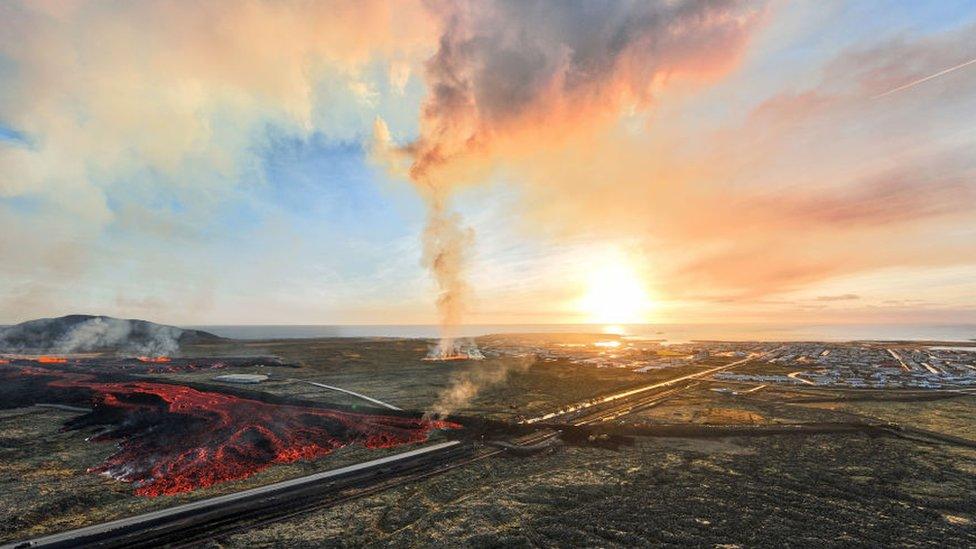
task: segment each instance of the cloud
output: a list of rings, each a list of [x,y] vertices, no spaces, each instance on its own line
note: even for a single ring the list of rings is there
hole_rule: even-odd
[[[872,48],[848,50],[826,65],[820,81],[808,89],[777,91],[767,98],[758,98],[752,112],[711,125],[684,123],[696,115],[678,106],[668,127],[658,129],[653,119],[637,134],[623,124],[564,140],[560,145],[511,164],[505,179],[525,182],[526,201],[522,213],[535,222],[533,229],[566,238],[587,235],[595,241],[637,237],[653,263],[653,283],[661,293],[676,299],[717,298],[741,302],[810,287],[838,277],[892,267],[935,267],[972,264],[976,259],[971,222],[976,206],[976,164],[970,151],[975,144],[967,119],[976,112],[976,99],[961,91],[976,84],[976,75],[959,71],[927,89],[920,86],[889,104],[871,99],[878,89],[925,72],[921,60],[937,67],[969,54],[971,33],[960,31]],[[912,72],[897,68],[902,55],[911,61]],[[898,78],[881,78],[895,70]]]
[[[113,302],[132,309],[177,301],[189,292],[204,308],[215,301],[206,295],[218,271],[212,242],[237,232],[212,221],[228,202],[241,204],[266,244],[279,235],[254,189],[266,183],[259,156],[274,134],[355,141],[374,135],[373,157],[416,179],[420,193],[449,195],[465,184],[487,181],[518,186],[519,198],[493,225],[512,230],[511,238],[534,239],[554,248],[576,242],[585,250],[624,239],[641,250],[657,293],[668,298],[742,302],[814,287],[810,295],[843,295],[849,288],[815,290],[826,281],[894,267],[921,269],[976,264],[972,224],[976,193],[971,121],[976,111],[976,72],[967,67],[885,97],[878,95],[976,57],[972,24],[934,34],[863,40],[800,79],[747,87],[748,99],[708,96],[708,86],[771,63],[751,40],[778,16],[777,8],[737,1],[575,2],[516,1],[468,2],[325,2],[242,0],[231,10],[217,0],[195,2],[11,1],[0,9],[0,308],[9,316],[59,313],[67,296],[83,304]],[[546,288],[495,280],[502,289],[516,286],[527,310],[540,294],[555,302],[573,291],[557,282],[559,269],[528,260],[518,266]],[[145,294],[116,286],[109,272],[152,281]],[[309,249],[309,244],[276,246],[275,262],[286,263]],[[442,213],[465,244],[471,239],[443,201]],[[422,84],[428,93],[418,113],[416,104]],[[269,267],[260,280],[282,276]],[[713,93],[739,93],[720,86]]]
[[[860,299],[860,296],[855,294],[841,294],[837,295],[830,295],[816,296],[815,301],[825,302],[844,301],[856,300]]]
[[[405,169],[428,205],[429,217],[424,236],[424,262],[437,282],[444,348],[450,348],[451,328],[460,322],[469,299],[465,271],[473,235],[449,209],[450,193],[463,183],[483,182],[496,162],[506,163],[523,154],[521,150],[542,148],[566,135],[578,134],[613,122],[626,109],[645,109],[651,102],[654,90],[671,78],[706,79],[722,73],[735,63],[761,12],[753,4],[731,1],[654,3],[628,1],[611,3],[496,0],[492,2],[436,2],[431,5],[444,24],[437,51],[424,65],[428,94],[422,107],[419,138],[398,148],[391,142],[387,128],[380,120],[375,127],[374,155],[398,173]]]
[[[72,2],[13,1],[0,8],[0,144],[0,247],[6,259],[0,267],[0,286],[11,288],[29,280],[36,290],[0,292],[0,304],[9,316],[58,305],[59,293],[94,292],[92,287],[80,288],[82,275],[119,261],[119,241],[138,242],[158,255],[179,245],[196,250],[224,204],[243,201],[264,183],[259,154],[275,131],[304,136],[316,133],[341,141],[368,134],[373,113],[386,107],[376,101],[373,79],[376,65],[396,64],[402,89],[410,67],[429,54],[437,24],[419,0],[391,3],[377,0],[325,2],[242,0],[229,9],[225,2],[206,0],[191,5],[161,0],[131,2],[80,0]],[[73,269],[59,268],[65,257],[72,257]],[[179,257],[166,270],[178,271]],[[116,249],[103,248],[106,237]],[[145,254],[137,249],[130,261]]]
[[[0,120],[36,140],[36,147],[5,153],[3,189],[8,192],[76,185],[102,186],[104,179],[127,175],[146,168],[175,177],[177,186],[234,184],[243,170],[264,126],[277,123],[296,129],[311,129],[316,100],[315,90],[320,78],[346,79],[354,96],[369,99],[370,87],[356,77],[371,60],[422,55],[433,23],[418,3],[405,2],[394,6],[380,1],[315,3],[245,0],[229,10],[220,2],[199,2],[191,6],[161,1],[126,3],[101,1],[77,2],[72,9],[46,10],[27,1],[8,6],[0,32],[0,51],[14,67],[4,85],[4,100],[0,105]]]
[[[413,160],[411,176],[435,186],[454,185],[459,181],[481,178],[479,167],[495,159],[518,154],[523,146],[541,147],[567,133],[578,133],[615,120],[628,108],[644,109],[652,102],[654,91],[670,79],[708,80],[726,72],[736,61],[761,14],[757,4],[733,1],[655,3],[632,1],[604,3],[499,0],[495,2],[437,2],[434,9],[447,24],[437,51],[425,66],[429,95],[423,106],[420,139],[406,147]]]

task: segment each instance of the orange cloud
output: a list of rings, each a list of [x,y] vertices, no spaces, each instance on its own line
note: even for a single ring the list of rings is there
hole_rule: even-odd
[[[269,127],[303,135],[318,130],[345,140],[367,132],[369,128],[320,126],[322,111],[354,112],[358,105],[322,90],[322,82],[336,81],[358,99],[359,74],[374,64],[412,65],[430,54],[439,25],[421,1],[341,0],[320,3],[297,0],[205,0],[188,3],[163,0],[124,2],[93,0],[51,1],[13,0],[0,7],[0,51],[5,71],[0,91],[0,122],[26,135],[30,144],[0,143],[0,198],[29,195],[40,211],[25,216],[0,203],[0,250],[7,252],[0,274],[2,308],[11,314],[48,308],[33,296],[46,296],[58,307],[56,289],[69,286],[90,263],[85,258],[100,252],[91,245],[110,227],[125,235],[169,229],[171,223],[199,232],[222,202],[261,180],[254,151],[264,145]],[[153,211],[143,200],[153,192],[176,197],[186,207],[172,219]],[[73,257],[71,270],[60,268],[61,257]]]
[[[485,164],[521,156],[527,148],[533,150],[561,142],[564,136],[583,133],[615,121],[626,108],[644,109],[651,103],[655,89],[671,79],[708,80],[727,71],[736,62],[762,11],[754,4],[741,2],[607,3],[564,4],[555,9],[547,2],[498,2],[435,2],[435,10],[446,23],[438,51],[426,64],[429,95],[422,108],[420,139],[404,148],[412,157],[411,176],[430,185],[449,187],[482,175]]]
[[[659,290],[668,297],[748,300],[801,289],[839,277],[894,267],[933,268],[976,263],[976,248],[972,244],[972,216],[976,208],[976,162],[966,139],[966,93],[955,93],[976,84],[976,71],[954,73],[951,81],[912,88],[915,95],[874,100],[878,90],[925,73],[921,60],[940,68],[970,54],[970,34],[962,32],[873,50],[869,61],[858,52],[848,52],[827,66],[822,84],[808,90],[783,92],[764,101],[739,121],[710,131],[679,124],[659,132],[651,122],[642,134],[620,127],[562,140],[560,147],[536,149],[509,164],[509,180],[525,181],[525,213],[533,223],[530,230],[575,237],[639,239],[654,263]],[[894,60],[903,55],[913,60],[910,71],[898,69],[896,78],[880,78],[899,67]],[[883,69],[867,70],[868,62]]]

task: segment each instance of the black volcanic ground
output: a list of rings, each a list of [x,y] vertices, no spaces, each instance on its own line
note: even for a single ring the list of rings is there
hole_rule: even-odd
[[[853,432],[764,436],[731,436],[709,439],[642,437],[617,451],[565,445],[543,454],[492,459],[344,505],[217,540],[213,547],[342,546],[546,547],[553,546],[908,546],[976,546],[976,449],[962,445]],[[505,419],[534,415],[614,389],[663,380],[704,365],[654,369],[639,374],[629,367],[602,367],[555,357],[561,353],[594,348],[593,336],[562,335],[527,341],[526,335],[478,339],[488,358],[482,362],[424,362],[429,341],[383,338],[290,340],[241,342],[225,340],[183,346],[188,356],[273,355],[297,365],[252,390],[327,403],[353,404],[340,394],[289,380],[295,377],[348,388],[408,409],[426,409],[459,380],[472,379],[485,372],[507,372],[459,409],[460,413]],[[118,450],[114,444],[88,441],[97,430],[62,431],[63,424],[84,412],[45,407],[20,407],[0,413],[0,542],[14,541],[96,523],[380,457],[387,451],[348,447],[319,460],[273,466],[249,478],[177,496],[146,498],[134,495],[132,485],[87,472]],[[712,390],[730,387],[726,382],[706,381],[662,404],[626,418],[627,424],[774,425],[797,422],[886,421],[976,441],[976,396],[959,393],[938,400],[895,401],[844,389],[819,390],[815,403],[804,385],[772,385],[761,391],[735,395]],[[251,364],[223,369],[153,374],[152,379],[221,387],[217,373],[279,373],[266,366]],[[531,345],[540,355],[522,356],[500,353],[499,349]]]

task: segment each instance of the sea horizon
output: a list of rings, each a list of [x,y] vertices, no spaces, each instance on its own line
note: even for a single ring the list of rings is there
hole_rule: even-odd
[[[458,326],[455,331],[457,337],[474,337],[503,333],[604,333],[640,339],[649,339],[676,342],[696,340],[759,341],[849,341],[870,340],[907,341],[946,341],[965,342],[976,341],[976,323],[868,323],[846,324],[707,323],[695,324],[601,324],[593,323],[539,324],[471,324]],[[338,337],[390,337],[427,339],[440,337],[440,327],[435,324],[247,324],[235,325],[219,324],[186,326],[234,339],[292,339]]]

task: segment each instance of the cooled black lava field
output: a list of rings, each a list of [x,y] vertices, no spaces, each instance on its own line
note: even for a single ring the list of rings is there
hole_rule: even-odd
[[[208,543],[221,547],[287,546],[624,546],[685,544],[707,546],[923,545],[936,538],[942,546],[972,546],[976,539],[976,449],[959,441],[976,440],[976,397],[965,394],[869,391],[775,383],[761,389],[705,377],[665,400],[612,421],[603,426],[638,435],[613,450],[590,444],[557,443],[539,453],[502,455],[334,507],[218,537]],[[602,345],[601,336],[495,336],[478,340],[487,357],[484,361],[423,362],[428,342],[403,339],[330,339],[254,342],[214,341],[184,348],[185,363],[213,356],[278,357],[273,360],[240,360],[216,368],[126,369],[115,382],[237,396],[266,395],[248,410],[266,413],[285,402],[299,401],[354,413],[378,411],[353,397],[294,380],[312,381],[359,392],[409,410],[451,409],[454,414],[515,422],[602,394],[701,371],[733,361],[733,355],[681,360],[673,349]],[[273,460],[252,471],[196,486],[167,489],[144,476],[100,473],[125,470],[133,439],[143,448],[154,427],[111,416],[121,404],[106,409],[106,397],[76,394],[71,402],[53,403],[30,399],[0,409],[0,540],[11,542],[132,515],[356,463],[459,435],[456,428],[405,419],[395,426],[404,439],[370,444],[370,433],[344,431],[346,437],[290,459]],[[919,434],[874,431],[760,434],[775,426],[863,424],[919,428]],[[741,435],[680,438],[655,436],[655,426],[739,427]],[[214,380],[216,375],[268,374],[265,382],[243,387]],[[122,399],[123,404],[157,410],[158,401]],[[636,368],[634,361],[664,361],[660,368]],[[461,399],[456,389],[473,385],[479,389]],[[339,415],[315,423],[325,433]],[[228,456],[219,452],[199,458],[219,463]],[[193,432],[195,419],[175,428]],[[115,395],[117,386],[94,388]],[[750,371],[763,371],[762,364],[749,363]]]

